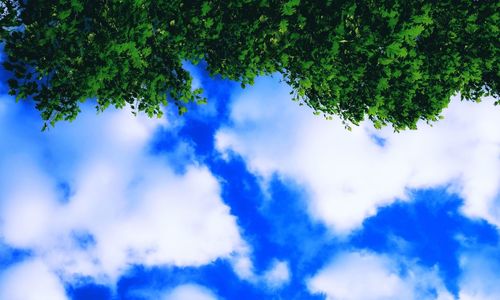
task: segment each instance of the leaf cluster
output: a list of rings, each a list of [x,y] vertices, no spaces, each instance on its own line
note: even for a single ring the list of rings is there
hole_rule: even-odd
[[[204,103],[200,89],[192,90],[192,77],[182,66],[185,61],[196,63],[204,60],[211,75],[239,81],[243,85],[252,84],[256,76],[279,72],[292,88],[294,99],[328,118],[335,115],[340,116],[348,127],[368,117],[378,128],[390,124],[397,130],[416,127],[418,120],[436,121],[454,93],[460,93],[464,99],[476,101],[486,95],[499,96],[499,46],[500,2],[491,0],[475,1],[373,0],[369,1],[337,0],[318,1],[308,0],[94,0],[32,0],[17,2],[9,0],[0,9],[0,33],[7,59],[3,66],[13,74],[9,82],[11,93],[21,99],[33,99],[46,122],[51,125],[60,120],[73,120],[79,112],[79,104],[87,99],[96,99],[100,111],[111,105],[118,107],[129,105],[137,112],[142,111],[151,116],[161,116],[161,106],[172,102],[184,113],[189,102]]]

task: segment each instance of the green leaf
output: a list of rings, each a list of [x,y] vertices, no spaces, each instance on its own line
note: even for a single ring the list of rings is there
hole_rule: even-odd
[[[68,18],[71,14],[71,10],[63,10],[65,11],[61,11],[58,15],[58,17],[60,20],[64,20]]]
[[[201,10],[201,14],[202,16],[206,16],[210,11],[212,8],[209,2],[203,2]]]
[[[300,81],[301,86],[305,89],[307,89],[311,88],[312,84],[311,80],[308,78],[304,79]]]
[[[187,108],[184,106],[179,106],[178,109],[179,115],[182,115],[186,113],[187,112]]]
[[[287,31],[288,27],[288,21],[286,20],[282,20],[279,25],[279,32],[283,34],[284,33]]]

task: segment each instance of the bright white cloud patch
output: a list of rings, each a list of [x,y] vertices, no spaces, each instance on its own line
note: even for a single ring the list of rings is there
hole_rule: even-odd
[[[44,263],[38,260],[31,260],[16,265],[0,273],[0,299],[17,300],[42,300],[46,299],[57,300],[61,300],[68,299],[65,293],[64,287],[57,276],[50,271]]]
[[[240,255],[236,255],[231,258],[231,262],[233,269],[240,280],[246,281],[256,286],[265,286],[272,290],[281,288],[289,282],[291,278],[291,274],[287,261],[273,260],[267,270],[259,274],[255,272],[253,264],[250,258],[251,254],[248,253],[248,249],[244,249]]]
[[[254,272],[254,267],[252,262],[246,250],[248,249],[246,249],[239,254],[232,257],[230,261],[232,265],[233,269],[235,273],[240,279],[248,281],[252,281],[255,282],[256,278],[256,276]]]
[[[325,295],[327,299],[358,300],[395,300],[399,299],[418,300],[438,299],[443,300],[453,300],[452,296],[446,289],[434,270],[426,270],[414,264],[405,264],[403,269],[401,264],[384,256],[370,253],[358,252],[348,252],[337,255],[331,263],[321,270],[308,281],[308,287],[311,292]]]
[[[85,275],[112,282],[132,264],[156,265],[197,266],[206,264],[220,257],[229,257],[245,248],[235,219],[221,199],[219,183],[206,167],[190,161],[182,174],[174,172],[164,157],[148,154],[148,144],[158,126],[169,126],[165,119],[153,120],[143,117],[134,118],[128,111],[109,110],[97,118],[91,109],[85,110],[76,121],[70,124],[61,123],[47,133],[40,133],[41,122],[30,123],[19,111],[21,106],[11,105],[0,121],[0,236],[8,246],[29,250],[52,270],[59,272],[66,280]]]
[[[216,300],[217,298],[211,291],[201,286],[192,284],[184,284],[186,285],[181,285],[166,293],[161,299],[164,300]]]
[[[274,288],[278,288],[284,285],[290,281],[290,271],[287,263],[283,261],[274,261],[270,268],[264,273],[263,278],[265,282],[269,287]]]
[[[216,134],[216,146],[225,157],[235,152],[244,158],[252,171],[263,178],[263,184],[275,174],[291,179],[306,188],[310,195],[309,210],[313,217],[322,221],[337,233],[347,233],[361,224],[366,217],[374,215],[378,207],[392,203],[396,198],[407,199],[407,190],[413,189],[445,186],[465,199],[464,212],[469,216],[482,218],[500,226],[500,213],[494,210],[494,199],[499,194],[500,176],[500,126],[500,110],[493,106],[492,99],[486,99],[480,104],[460,101],[454,98],[449,108],[444,111],[445,118],[431,127],[425,124],[419,124],[419,130],[394,133],[388,128],[378,132],[367,122],[349,132],[337,120],[328,121],[321,117],[313,116],[310,110],[291,103],[288,88],[270,79],[259,79],[255,85],[236,98],[231,111],[231,123]]]

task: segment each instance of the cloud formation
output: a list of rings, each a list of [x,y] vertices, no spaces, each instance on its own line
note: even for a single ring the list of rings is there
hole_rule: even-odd
[[[418,300],[428,300],[432,299],[447,300],[452,300],[453,296],[447,291],[434,269],[428,270],[420,267],[414,263],[400,262],[385,256],[367,252],[344,252],[335,256],[332,262],[322,269],[308,281],[308,287],[311,292],[325,295],[327,299],[360,300],[395,300],[399,299]]]
[[[29,260],[15,265],[0,273],[0,299],[19,300],[38,300],[42,299],[63,300],[68,299],[65,293],[65,290],[58,277],[40,260]]]
[[[161,298],[163,300],[216,300],[217,298],[211,291],[201,286],[193,284],[184,284],[179,286],[178,286],[171,290],[165,293]]]
[[[422,123],[419,131],[394,134],[388,128],[377,132],[367,122],[348,133],[338,121],[327,121],[290,102],[287,87],[269,79],[259,79],[255,86],[236,96],[230,106],[229,123],[221,124],[216,110],[198,117],[214,128],[222,127],[216,134],[217,152],[212,152],[202,159],[219,175],[214,175],[195,153],[194,142],[179,124],[183,119],[151,120],[142,116],[135,118],[127,111],[109,110],[97,117],[88,106],[73,124],[59,124],[47,133],[40,134],[41,123],[36,113],[22,105],[14,105],[10,97],[0,98],[0,252],[10,254],[10,248],[24,249],[21,263],[13,256],[4,260],[10,267],[0,271],[0,299],[38,299],[41,294],[53,295],[52,299],[66,299],[64,284],[79,288],[93,281],[111,288],[120,277],[130,285],[119,291],[121,297],[167,299],[231,299],[243,288],[250,297],[297,294],[307,298],[308,292],[325,295],[330,299],[453,299],[438,275],[465,300],[495,299],[500,282],[494,271],[500,266],[495,258],[496,248],[483,251],[459,251],[461,272],[457,283],[444,269],[450,265],[436,262],[440,269],[423,267],[418,257],[408,258],[413,241],[394,236],[394,244],[403,245],[389,254],[350,250],[352,240],[337,238],[361,226],[366,217],[375,215],[379,207],[401,200],[410,202],[413,189],[442,187],[464,199],[463,212],[470,217],[479,217],[499,226],[500,143],[498,110],[490,104],[458,103],[456,98],[445,112],[445,119],[431,128]],[[275,199],[258,199],[262,193],[253,193],[251,205],[263,205],[253,210],[238,208],[239,193],[245,198],[248,186],[239,187],[232,168],[246,168],[239,159],[227,164],[219,159],[219,154],[228,159],[233,155],[240,155],[265,188],[277,178],[286,186],[292,184],[294,195],[277,193],[272,185],[267,195]],[[303,216],[303,202],[312,218],[327,225],[331,233],[316,225],[321,233],[312,234],[309,219]],[[243,229],[238,228],[238,221],[220,195],[236,198],[228,200],[235,214],[256,223],[242,222]],[[299,224],[291,208],[281,209],[283,199],[292,206],[300,202],[299,215],[304,224]],[[243,231],[258,251],[252,255],[252,245],[247,245],[239,233]],[[144,272],[124,274],[136,265],[145,266]],[[279,243],[269,229],[275,227],[283,234]],[[332,248],[339,252],[328,264],[324,264]],[[228,259],[205,268],[182,268],[203,266],[217,259]],[[173,138],[164,149],[154,148],[166,141],[155,139]],[[135,276],[146,276],[144,285],[134,283]],[[148,266],[177,266],[181,268],[162,268],[160,272]],[[221,191],[221,181],[233,192]],[[270,203],[275,203],[277,209],[265,210]],[[225,280],[211,280],[214,273]],[[235,273],[227,270],[227,261]],[[308,251],[295,251],[298,246]],[[362,245],[370,249],[370,241]]]
[[[262,178],[263,185],[275,175],[294,181],[306,189],[308,193],[308,209],[313,218],[324,223],[337,234],[345,234],[360,226],[364,219],[375,214],[378,207],[391,204],[398,199],[408,200],[408,190],[446,186],[450,192],[459,194],[465,201],[463,210],[467,216],[483,218],[496,225],[500,225],[500,214],[495,202],[499,195],[500,175],[500,130],[500,110],[493,106],[493,99],[484,99],[485,103],[477,104],[453,99],[449,108],[444,111],[444,119],[431,127],[426,124],[419,124],[419,130],[394,133],[388,128],[377,132],[368,121],[348,132],[338,120],[328,121],[321,117],[313,116],[310,111],[290,102],[289,88],[272,79],[259,79],[254,86],[240,95],[236,95],[231,110],[230,123],[216,133],[216,144],[223,157],[229,158],[231,154],[242,155],[251,171]]]
[[[275,260],[268,270],[263,274],[264,281],[269,287],[274,289],[279,288],[288,283],[290,280],[291,274],[287,262]]]
[[[112,283],[132,265],[201,266],[219,258],[229,258],[244,251],[246,246],[240,235],[236,220],[222,200],[219,182],[206,167],[192,159],[187,161],[184,172],[177,172],[168,164],[168,154],[152,155],[148,147],[158,128],[175,129],[166,119],[153,120],[143,116],[133,117],[129,111],[110,110],[98,116],[88,106],[74,123],[68,124],[61,123],[47,133],[40,133],[41,123],[31,116],[31,110],[12,103],[12,99],[4,98],[1,103],[11,102],[0,111],[0,203],[0,236],[8,246],[30,251],[39,263],[22,268],[43,269],[44,274],[56,281],[46,273],[57,272],[66,282],[89,276],[100,282]]]
[[[500,292],[500,276],[498,270],[500,270],[500,259],[498,255],[500,248],[498,244],[496,247],[482,247],[478,249],[470,249],[462,254],[460,258],[460,262],[462,273],[459,283],[460,288],[459,299],[462,300],[493,300],[498,299]]]

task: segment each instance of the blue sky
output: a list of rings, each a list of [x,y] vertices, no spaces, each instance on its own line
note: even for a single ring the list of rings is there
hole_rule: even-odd
[[[393,133],[391,129],[376,130],[367,122],[347,132],[338,120],[327,121],[290,100],[288,87],[276,77],[259,78],[253,86],[242,90],[237,83],[209,78],[202,67],[187,66],[195,76],[195,85],[203,87],[209,103],[203,106],[193,106],[185,116],[179,118],[172,107],[167,107],[163,119],[134,118],[129,111],[111,109],[97,116],[91,103],[85,104],[78,119],[72,123],[61,123],[47,132],[41,132],[42,121],[31,103],[16,103],[6,92],[7,74],[2,70],[0,77],[0,299],[369,299],[499,299],[500,291],[500,112],[488,98],[480,104],[462,102],[454,98],[444,113],[444,120],[431,126],[420,124],[419,130]]]

